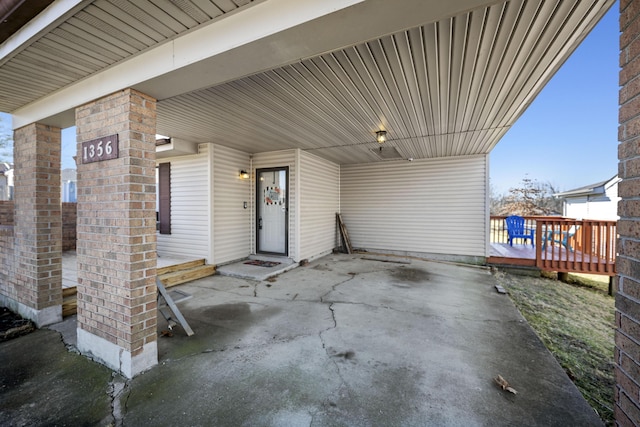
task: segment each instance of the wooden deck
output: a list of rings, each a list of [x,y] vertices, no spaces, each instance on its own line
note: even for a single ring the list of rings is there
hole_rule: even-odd
[[[512,246],[506,243],[491,243],[490,257],[487,259],[488,264],[495,265],[504,265],[525,266],[536,267],[536,253],[535,248],[530,245],[515,244]]]
[[[572,252],[567,250],[563,247],[553,246],[549,246],[545,251],[541,251],[541,261],[546,268],[540,268],[546,270],[562,272],[581,272],[593,274],[598,274],[615,275],[615,270],[612,265],[604,260],[582,252],[577,250]],[[542,267],[536,259],[536,250],[530,245],[514,244],[512,247],[505,243],[492,243],[488,263],[494,265],[506,265],[538,267]]]
[[[544,271],[597,274],[612,276],[616,275],[615,260],[616,226],[615,221],[574,220],[543,217],[527,217],[527,227],[536,229],[536,247],[517,241],[511,246],[506,243],[506,231],[502,225],[503,217],[492,217],[491,230],[491,248],[488,263],[494,265],[508,265],[515,266],[536,267]],[[573,227],[577,227],[578,231],[570,237],[566,244],[571,250],[562,245],[558,236],[562,236]],[[544,230],[554,230],[555,236],[543,251]]]

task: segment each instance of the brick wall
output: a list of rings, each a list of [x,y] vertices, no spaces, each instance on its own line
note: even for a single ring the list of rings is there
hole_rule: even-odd
[[[157,363],[156,298],[155,165],[155,100],[129,88],[76,109],[76,121],[78,141],[91,141],[110,135],[119,135],[119,155],[117,159],[89,163],[79,161],[77,194],[78,206],[77,230],[78,288],[78,344],[81,352],[91,352],[106,364],[130,377]],[[115,351],[119,353],[118,360],[107,360]],[[78,143],[78,159],[82,159],[82,143]],[[96,348],[97,341],[102,348]]]
[[[4,225],[5,226],[14,226],[14,205],[13,201],[0,201],[0,226]]]
[[[62,205],[62,250],[67,251],[76,250],[76,238],[77,216],[77,203],[63,202]]]
[[[13,226],[0,225],[0,295],[7,297],[15,301],[18,300],[17,290],[14,284],[15,271],[14,264],[14,230]]]
[[[619,234],[617,263],[618,279],[618,291],[616,297],[616,320],[617,326],[615,342],[616,383],[615,398],[615,411],[616,423],[621,426],[640,425],[640,0],[621,0],[620,5],[620,64],[622,68],[620,73],[619,148],[619,176],[623,179],[619,185],[619,195],[622,199],[618,206],[619,221],[617,229]]]
[[[60,168],[61,150],[61,129],[54,127],[36,123],[23,127],[14,131],[15,191],[14,243],[15,269],[15,284],[18,293],[19,303],[32,309],[33,319],[39,327],[62,319],[61,308],[62,301],[61,236],[62,225],[61,216]]]
[[[65,251],[76,250],[76,233],[77,211],[77,203],[63,202],[62,205],[62,250]],[[14,226],[14,201],[0,201],[0,226]]]

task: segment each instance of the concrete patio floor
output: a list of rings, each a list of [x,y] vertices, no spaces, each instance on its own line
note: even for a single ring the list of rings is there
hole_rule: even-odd
[[[331,255],[282,274],[268,282],[215,275],[176,288],[193,296],[177,304],[196,334],[188,338],[179,326],[173,329],[173,337],[158,337],[159,365],[129,381],[74,352],[75,317],[52,327],[0,344],[0,401],[2,425],[243,426],[524,426],[578,426],[601,425],[599,419],[506,296],[495,292],[495,280],[487,269],[424,261],[356,255]],[[500,373],[518,392],[517,396],[502,390],[492,381]],[[166,329],[166,321],[160,316],[158,330]]]

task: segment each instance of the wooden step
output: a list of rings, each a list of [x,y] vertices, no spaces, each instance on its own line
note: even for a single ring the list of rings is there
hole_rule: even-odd
[[[77,313],[77,299],[78,298],[74,297],[72,298],[66,299],[63,301],[62,308],[62,314],[63,318]]]
[[[69,287],[65,288],[62,289],[62,293],[63,299],[68,297],[75,296],[77,293],[77,289],[74,285],[73,287]]]
[[[158,277],[166,288],[189,282],[195,280],[213,275],[217,269],[212,265],[200,265],[198,266],[160,275]]]
[[[62,308],[62,314],[63,318],[77,313],[77,288],[75,287],[62,288],[63,299]]]
[[[195,280],[213,275],[217,269],[212,265],[206,265],[204,259],[200,259],[160,268],[156,269],[158,277],[166,288],[189,282]],[[63,295],[62,312],[63,318],[77,313],[77,287],[69,287],[62,290]]]
[[[176,272],[181,270],[185,270],[205,265],[205,259],[197,259],[199,260],[189,261],[185,262],[168,266],[162,267],[157,268],[156,275],[161,276],[170,273]]]

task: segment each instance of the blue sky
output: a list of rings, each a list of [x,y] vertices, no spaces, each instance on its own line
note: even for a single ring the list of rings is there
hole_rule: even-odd
[[[507,192],[510,187],[516,186],[526,177],[543,182],[549,182],[560,191],[584,186],[610,178],[617,173],[619,39],[619,5],[617,1],[605,16],[587,37],[493,150],[490,156],[491,183],[498,194]]]
[[[494,191],[501,195],[517,185],[526,177],[542,182],[549,182],[560,192],[611,178],[617,171],[618,75],[619,32],[618,27],[618,3],[616,3],[602,20],[568,60],[494,149],[490,155],[491,181]],[[63,130],[62,168],[76,168],[72,157],[75,153],[75,127]],[[1,114],[2,125],[7,128],[10,123],[9,115]]]

